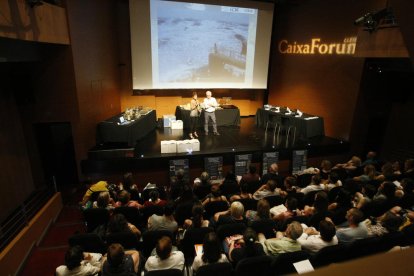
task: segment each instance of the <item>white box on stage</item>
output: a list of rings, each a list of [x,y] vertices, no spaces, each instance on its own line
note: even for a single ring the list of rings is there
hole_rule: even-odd
[[[200,143],[198,139],[191,139],[190,141],[192,145],[192,151],[200,151]]]
[[[171,129],[183,129],[183,121],[181,120],[172,120],[171,123]]]
[[[191,140],[184,140],[180,141],[177,141],[177,153],[185,153],[192,152],[192,145],[190,141]]]
[[[161,153],[176,153],[177,151],[177,141],[173,140],[163,140],[165,141],[161,141]]]
[[[174,115],[163,115],[163,126],[166,127],[171,127],[171,122],[176,120],[176,116]]]

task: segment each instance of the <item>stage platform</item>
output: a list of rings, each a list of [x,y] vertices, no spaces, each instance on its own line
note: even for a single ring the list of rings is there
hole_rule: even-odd
[[[135,147],[129,147],[125,144],[101,144],[94,147],[88,152],[88,159],[82,161],[81,167],[84,174],[107,172],[122,172],[132,170],[142,170],[154,168],[168,167],[169,161],[175,159],[189,159],[190,166],[203,167],[204,157],[223,156],[223,165],[229,165],[234,164],[234,155],[252,153],[252,162],[260,163],[264,152],[279,152],[279,160],[291,160],[293,150],[308,150],[308,157],[313,157],[343,154],[349,152],[349,143],[338,139],[322,136],[298,139],[292,143],[292,134],[289,141],[286,145],[286,134],[282,131],[278,141],[273,135],[273,129],[266,130],[256,126],[254,116],[251,117],[242,117],[240,126],[231,126],[219,127],[220,136],[213,136],[211,128],[209,136],[205,136],[203,130],[199,128],[200,151],[191,153],[161,154],[160,141],[165,140],[180,140],[189,139],[187,130],[172,130],[168,128],[157,128],[138,141]]]

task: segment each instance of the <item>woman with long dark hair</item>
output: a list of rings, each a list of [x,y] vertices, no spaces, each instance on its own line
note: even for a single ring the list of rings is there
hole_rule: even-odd
[[[192,267],[195,273],[198,269],[198,268],[204,265],[216,263],[221,263],[228,262],[226,255],[222,253],[221,245],[215,232],[209,232],[205,237],[203,243],[203,253],[196,256],[193,262]]]

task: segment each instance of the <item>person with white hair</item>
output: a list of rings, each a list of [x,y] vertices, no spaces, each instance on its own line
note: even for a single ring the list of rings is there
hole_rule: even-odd
[[[206,94],[206,98],[205,98],[203,103],[204,107],[204,115],[205,123],[204,125],[205,135],[208,135],[209,131],[208,124],[209,126],[209,121],[211,118],[213,125],[213,131],[214,135],[220,135],[217,130],[217,125],[216,120],[215,111],[218,106],[218,104],[215,98],[213,97],[212,96],[212,92],[207,90]]]

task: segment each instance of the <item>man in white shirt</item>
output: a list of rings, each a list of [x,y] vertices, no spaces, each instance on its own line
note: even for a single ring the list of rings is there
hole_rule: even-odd
[[[214,135],[220,135],[217,130],[217,126],[215,113],[216,107],[219,105],[214,97],[212,97],[212,93],[211,91],[207,91],[206,93],[206,97],[203,102],[204,106],[204,115],[205,123],[204,127],[205,131],[205,133],[207,136],[209,131],[208,128],[210,117],[213,123],[213,131]]]
[[[164,235],[157,243],[156,247],[156,251],[157,255],[149,257],[146,262],[145,267],[146,271],[158,270],[173,269],[178,269],[182,271],[184,267],[184,254],[180,251],[172,251],[172,242],[170,238]]]

